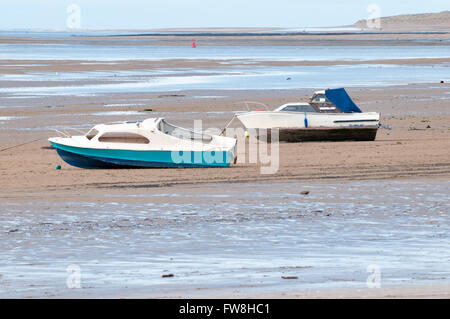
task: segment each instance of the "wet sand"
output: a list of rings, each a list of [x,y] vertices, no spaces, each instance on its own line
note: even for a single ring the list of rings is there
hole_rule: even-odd
[[[78,60],[43,61],[35,60],[0,60],[0,74],[21,74],[45,72],[76,72],[103,71],[115,72],[135,70],[155,70],[163,68],[180,68],[205,69],[214,69],[220,67],[224,68],[224,63],[231,63],[235,66],[244,65],[249,62],[255,66],[320,66],[343,65],[434,65],[444,63],[450,63],[450,58],[411,58],[407,59],[382,59],[354,61],[344,60],[322,61],[252,61],[249,59],[219,59],[215,60],[201,59],[169,59],[162,61],[135,61],[131,60],[125,61],[102,61],[90,60],[89,62]],[[44,86],[45,82],[40,84]]]
[[[450,286],[446,285],[430,285],[428,286],[417,286],[407,287],[403,286],[383,288],[363,289],[356,289],[326,290],[328,289],[306,291],[302,292],[293,292],[250,294],[234,294],[230,292],[229,294],[220,294],[223,293],[218,291],[217,298],[231,299],[234,298],[252,298],[275,299],[367,299],[446,299],[450,298]],[[206,294],[197,294],[194,298],[211,298]],[[139,299],[139,295],[135,297]]]
[[[449,231],[448,214],[450,209],[448,195],[450,185],[447,178],[364,181],[306,181],[275,183],[217,183],[158,187],[106,188],[94,189],[80,187],[70,191],[63,189],[18,197],[4,197],[1,202],[0,237],[4,248],[0,253],[1,284],[7,297],[85,298],[114,297],[256,297],[268,295],[273,297],[322,296],[315,291],[324,291],[323,297],[351,295],[362,289],[364,296],[377,295],[373,288],[368,288],[369,266],[379,267],[381,288],[377,296],[382,297],[385,288],[403,286],[396,290],[399,297],[409,295],[411,286],[430,286],[428,294],[449,282]],[[69,289],[66,285],[70,274],[67,267],[79,267],[81,278],[80,289]]]
[[[213,289],[205,291],[201,289],[194,291],[187,290],[187,291],[180,290],[175,294],[166,293],[165,295],[148,293],[144,294],[133,294],[128,298],[175,298],[226,299],[450,299],[450,285],[431,285],[422,286],[401,286],[385,287],[366,289],[362,288],[358,289],[328,289],[297,291],[291,291],[264,293],[237,293],[235,289]],[[122,295],[115,295],[116,299]]]

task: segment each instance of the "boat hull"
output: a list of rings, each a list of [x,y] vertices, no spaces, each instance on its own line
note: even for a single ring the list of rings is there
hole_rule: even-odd
[[[280,141],[293,142],[316,141],[343,141],[347,140],[358,141],[373,141],[376,136],[380,115],[374,112],[360,113],[311,113],[264,111],[258,112],[250,112],[238,115],[237,117],[249,131],[253,130],[257,130],[257,135],[262,139],[268,137],[270,142],[270,133],[271,129],[278,129]]]
[[[334,127],[330,128],[279,128],[279,141],[286,142],[297,142],[320,141],[374,141],[376,137],[378,126],[374,126],[370,127],[367,126],[363,127],[352,127],[338,128]],[[258,139],[271,141],[271,129],[266,130],[258,130],[257,135]]]
[[[69,164],[76,167],[90,169],[133,168],[183,168],[206,167],[227,167],[234,161],[234,155],[232,151],[214,152],[186,152],[183,157],[181,152],[161,151],[139,151],[108,149],[94,149],[69,146],[50,142],[64,161]]]

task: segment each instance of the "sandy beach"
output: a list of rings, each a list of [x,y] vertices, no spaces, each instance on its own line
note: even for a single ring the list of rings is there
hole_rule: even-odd
[[[52,129],[80,130],[84,132],[97,123],[160,117],[182,127],[193,127],[194,120],[201,119],[204,128],[223,128],[236,112],[243,110],[242,101],[258,101],[272,109],[291,101],[307,101],[315,89],[308,87],[254,89],[184,89],[182,84],[176,89],[95,92],[97,88],[157,81],[159,71],[172,80],[182,76],[191,78],[209,71],[206,76],[227,76],[228,72],[246,72],[248,65],[263,68],[320,67],[343,68],[378,66],[411,68],[411,77],[421,67],[448,69],[450,57],[406,57],[362,60],[336,59],[308,60],[231,58],[165,59],[148,60],[0,59],[1,88],[0,95],[0,239],[4,244],[0,274],[0,297],[30,298],[118,298],[449,298],[449,212],[448,182],[450,178],[450,79],[438,77],[420,81],[351,86],[346,88],[353,100],[365,111],[381,112],[381,122],[392,130],[380,128],[374,142],[335,142],[279,143],[279,166],[275,174],[261,174],[261,163],[248,163],[248,148],[253,139],[236,136],[246,147],[238,149],[239,163],[229,168],[84,170],[65,164],[46,140],[56,134]],[[224,36],[201,37],[199,44],[207,46],[234,44],[280,46],[289,45],[353,46],[391,45],[394,37],[396,46],[441,46],[448,50],[449,33],[441,28],[442,34],[390,34],[399,30],[394,28],[382,34],[301,35],[301,45],[297,35],[248,37]],[[122,37],[77,37],[69,39],[33,39],[2,36],[1,44],[58,43],[101,45],[133,45],[138,40],[138,46],[183,46],[191,37],[166,36]],[[367,289],[365,266],[375,261],[388,273],[381,289]],[[66,266],[75,264],[87,270],[82,289],[66,289]],[[334,255],[343,272],[333,279],[321,262]],[[58,94],[58,89],[91,86],[92,91]],[[302,248],[309,239],[294,231],[308,226],[315,241]],[[299,265],[287,262],[317,250],[318,254]],[[427,275],[427,261],[420,259],[420,251],[436,262]],[[333,247],[336,230],[350,237]],[[278,280],[289,270],[301,280]],[[374,237],[368,238],[358,230],[366,227]],[[344,247],[353,244],[361,250],[345,251]],[[173,278],[160,278],[166,272],[176,272]],[[394,252],[403,250],[405,255],[397,260]],[[230,128],[243,127],[236,118]],[[300,191],[312,190],[308,200]],[[378,223],[381,234],[379,238],[373,225]],[[312,272],[303,277],[302,267]],[[403,220],[412,231],[403,230]],[[345,270],[345,262],[356,261]],[[299,244],[289,251],[290,242]],[[273,264],[263,261],[273,257]],[[412,266],[402,268],[409,260]],[[280,254],[276,253],[280,241]]]
[[[422,84],[382,88],[360,88],[348,90],[355,101],[365,108],[382,113],[382,123],[393,128],[392,130],[380,129],[375,142],[361,142],[280,144],[280,166],[278,172],[272,175],[260,175],[260,165],[246,162],[227,169],[209,169],[206,175],[203,169],[149,170],[96,170],[90,171],[77,169],[62,162],[54,150],[50,149],[46,138],[56,135],[50,131],[21,130],[19,134],[10,135],[4,130],[2,134],[2,148],[15,147],[1,152],[1,177],[4,185],[3,194],[25,191],[29,195],[36,191],[40,194],[62,189],[70,190],[92,188],[93,192],[100,187],[137,187],[218,182],[288,181],[334,179],[346,180],[425,177],[429,176],[448,177],[450,173],[449,152],[450,146],[449,131],[450,116],[447,99],[439,100],[449,89],[449,84]],[[179,92],[173,97],[163,95],[133,96],[133,100],[152,100],[151,104],[137,107],[109,107],[108,112],[128,111],[137,113],[126,119],[143,119],[161,114],[176,124],[187,127],[193,127],[193,119],[181,119],[176,117],[187,108],[202,120],[204,128],[222,128],[232,117],[233,112],[245,98],[262,102],[272,108],[293,100],[307,100],[309,90],[300,90],[264,92],[262,98],[260,92],[242,91],[225,93],[230,97],[218,99],[200,99],[190,98],[190,92]],[[5,122],[6,129],[15,122],[28,127],[44,127],[53,125],[58,115],[64,114],[68,129],[86,117],[87,108],[92,113],[106,111],[99,101],[98,104],[77,106],[24,108],[20,110],[1,110],[0,117],[27,117],[19,120]],[[216,96],[224,92],[195,92],[194,94]],[[248,144],[246,148],[238,150],[239,158],[245,158]],[[53,170],[56,164],[62,164],[62,171]],[[41,140],[21,146],[15,146],[35,139]],[[237,118],[231,126],[242,127]],[[138,112],[150,106],[153,112]],[[106,116],[106,122],[118,118]],[[216,112],[212,118],[206,112]]]

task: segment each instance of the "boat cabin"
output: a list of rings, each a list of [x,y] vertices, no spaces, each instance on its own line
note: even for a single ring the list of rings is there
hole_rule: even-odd
[[[320,112],[325,113],[342,113],[342,111],[338,108],[336,106],[326,95],[325,90],[320,90],[322,91],[316,91],[312,96],[309,103],[316,109]]]
[[[325,96],[325,91],[317,91],[311,98],[309,103],[300,102],[298,103],[291,103],[285,104],[274,110],[274,111],[293,112],[297,112],[320,113],[343,113],[340,109],[336,107],[336,105]]]
[[[203,143],[208,143],[212,142],[213,138],[212,136],[203,132],[196,132],[169,124],[162,118],[151,118],[143,121],[116,122],[107,124],[100,124],[93,127],[85,136],[89,140],[93,140],[105,143],[120,143],[143,144],[150,144],[150,134],[153,134],[158,131],[166,135],[185,140],[190,140]]]
[[[363,112],[358,107],[351,99],[348,95],[344,88],[340,89],[332,89],[316,91],[312,96],[308,104],[303,102],[285,104],[274,110],[274,111],[291,112],[326,113],[352,113],[356,112],[358,113]]]

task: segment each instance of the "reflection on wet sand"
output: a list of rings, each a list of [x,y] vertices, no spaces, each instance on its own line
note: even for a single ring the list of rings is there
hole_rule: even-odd
[[[450,212],[449,181],[417,181],[276,183],[272,184],[234,184],[231,188],[220,184],[162,188],[143,192],[98,194],[76,202],[65,202],[63,198],[50,202],[25,203],[6,201],[1,203],[1,226],[0,239],[5,245],[1,253],[2,285],[8,288],[7,297],[44,296],[123,296],[130,290],[136,293],[163,291],[169,296],[176,296],[180,288],[194,291],[199,288],[231,287],[241,293],[271,291],[298,291],[325,288],[366,288],[367,265],[378,264],[382,272],[382,285],[389,286],[401,284],[422,285],[438,279],[440,283],[448,282],[450,275],[448,268],[450,257],[448,249],[450,242],[448,216]],[[81,268],[83,290],[66,289],[66,267],[73,264]],[[297,276],[298,280],[286,282],[281,276]],[[169,281],[160,276],[170,272],[175,276]],[[303,195],[302,190],[309,190],[309,194]]]

